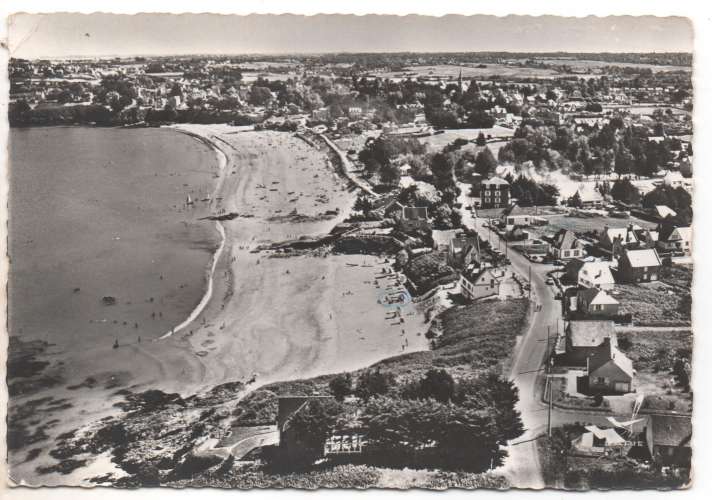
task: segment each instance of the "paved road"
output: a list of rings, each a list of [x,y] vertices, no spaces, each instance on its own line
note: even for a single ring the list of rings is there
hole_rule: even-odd
[[[339,156],[342,163],[342,171],[347,178],[363,191],[377,198],[379,195],[373,191],[370,185],[365,181],[353,173],[353,167],[352,163],[344,152],[332,141],[324,134],[318,134],[330,148]]]
[[[519,342],[512,367],[511,376],[519,390],[520,400],[518,406],[526,430],[524,435],[516,439],[508,448],[509,456],[504,465],[497,471],[507,475],[514,487],[539,489],[545,487],[537,452],[535,439],[547,426],[547,409],[536,390],[536,379],[541,370],[547,347],[547,326],[550,330],[552,346],[558,328],[563,328],[560,302],[554,299],[554,292],[545,282],[547,273],[553,266],[531,263],[519,253],[509,250],[507,254],[515,271],[528,279],[531,270],[532,301],[534,306],[534,311],[529,328]],[[472,223],[482,238],[489,239],[493,248],[500,248],[505,252],[506,245],[495,232],[481,226],[487,220],[468,216],[465,223]]]

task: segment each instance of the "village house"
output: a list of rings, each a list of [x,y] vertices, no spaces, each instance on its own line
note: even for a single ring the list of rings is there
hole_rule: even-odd
[[[577,291],[576,310],[588,316],[603,317],[612,317],[618,315],[620,305],[619,302],[604,291],[597,288],[584,288]]]
[[[667,224],[661,227],[659,233],[657,241],[657,247],[661,253],[680,256],[681,255],[687,256],[691,255],[692,249],[691,245],[692,235],[691,227],[677,227]]]
[[[615,256],[619,256],[623,249],[630,248],[637,248],[639,244],[639,240],[636,231],[641,230],[640,226],[630,224],[624,228],[613,228],[605,226],[599,236],[599,245],[602,249]]]
[[[614,328],[614,323],[610,320],[577,320],[568,322],[562,338],[563,342],[559,341],[556,348],[557,364],[565,366],[580,368],[586,368],[590,357],[596,354],[598,347],[602,345],[605,339],[610,339],[612,345],[617,346],[617,337]]]
[[[622,255],[618,260],[618,274],[620,281],[630,283],[657,281],[662,264],[656,249],[639,249],[637,250],[625,250]]]
[[[477,235],[471,236],[458,235],[450,240],[448,247],[447,261],[450,266],[457,269],[462,269],[473,263],[479,263],[481,259],[480,254],[479,239]]]
[[[566,277],[571,281],[582,287],[589,288],[596,288],[604,290],[610,290],[614,288],[615,280],[610,268],[610,262],[590,259],[575,258],[566,263]]]
[[[691,447],[692,425],[690,416],[678,415],[659,415],[655,414],[649,416],[645,432],[647,446],[652,459],[656,464],[664,466],[673,466],[689,468],[691,464]]]
[[[480,185],[480,205],[483,209],[508,207],[509,203],[509,183],[505,180],[499,177],[494,177],[482,181]]]
[[[634,230],[635,235],[638,240],[638,248],[654,248],[657,246],[657,242],[659,238],[659,232],[657,231],[646,228],[642,228]]]
[[[592,186],[582,184],[573,196],[569,200],[569,204],[571,205],[578,194],[578,199],[580,200],[582,209],[598,209],[602,207],[604,203],[604,199],[600,192]]]
[[[504,226],[505,230],[510,231],[516,226],[522,227],[526,227],[534,225],[544,225],[547,223],[546,219],[528,213],[516,204],[513,204],[505,209],[502,215],[501,214],[500,224]]]
[[[575,232],[566,229],[562,229],[557,232],[554,238],[551,248],[552,257],[557,259],[564,260],[583,257],[584,252],[582,242],[576,238]]]
[[[503,271],[489,266],[481,266],[477,264],[471,264],[465,268],[461,274],[460,283],[462,295],[468,300],[472,301],[478,299],[499,295],[500,286],[503,276]]]
[[[427,207],[411,207],[403,206],[401,216],[399,222],[402,227],[406,230],[429,229],[430,226]]]
[[[633,391],[633,380],[635,373],[631,360],[617,348],[617,343],[610,337],[606,337],[600,345],[595,348],[593,354],[589,356],[587,364],[588,390],[592,393],[627,393]]]

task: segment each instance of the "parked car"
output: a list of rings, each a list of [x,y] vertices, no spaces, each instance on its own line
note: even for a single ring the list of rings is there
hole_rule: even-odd
[[[553,278],[549,277],[544,282],[548,285],[554,285],[554,281]]]

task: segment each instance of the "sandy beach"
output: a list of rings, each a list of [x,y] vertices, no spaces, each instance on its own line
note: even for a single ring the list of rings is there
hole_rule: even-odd
[[[62,385],[31,395],[35,398],[50,392],[53,398],[43,409],[43,419],[55,422],[48,426],[39,423],[51,441],[58,435],[116,413],[113,404],[122,398],[116,391],[125,387],[132,391],[156,389],[188,396],[229,381],[251,382],[249,390],[271,382],[357,369],[391,356],[427,348],[427,326],[422,315],[409,305],[402,309],[403,322],[391,318],[391,310],[378,303],[390,283],[381,271],[389,265],[377,256],[343,255],[277,257],[255,250],[258,246],[303,236],[324,234],[347,216],[357,194],[328,162],[326,153],[289,133],[242,131],[222,125],[180,125],[180,131],[199,136],[215,147],[219,165],[209,206],[213,215],[237,213],[235,219],[216,222],[205,219],[204,224],[220,224],[225,235],[216,258],[206,269],[206,294],[188,318],[144,341],[123,342],[118,350],[107,346],[90,351],[53,353],[63,367]],[[31,484],[84,484],[91,475],[91,462],[65,476],[54,472],[37,475],[36,467],[56,463],[46,452],[53,447],[49,443],[44,451],[30,460],[14,455],[10,469],[16,481],[26,480]],[[303,218],[293,218],[294,210]]]
[[[323,234],[348,215],[356,195],[326,161],[326,155],[293,135],[279,132],[235,132],[231,127],[190,125],[181,127],[214,143],[228,156],[228,162],[218,183],[216,210],[250,216],[224,221],[226,245],[215,272],[213,296],[206,308],[192,323],[166,340],[174,344],[182,344],[202,361],[204,369],[192,375],[191,391],[199,391],[227,381],[248,380],[255,374],[257,385],[287,379],[305,377],[362,367],[389,356],[426,347],[424,321],[414,310],[404,309],[406,320],[402,325],[385,319],[389,311],[377,302],[386,285],[375,281],[385,265],[378,257],[337,255],[272,258],[253,252],[257,246],[302,236]],[[330,219],[301,222],[278,218],[295,210],[301,215],[316,216],[326,211],[338,211],[339,215]]]

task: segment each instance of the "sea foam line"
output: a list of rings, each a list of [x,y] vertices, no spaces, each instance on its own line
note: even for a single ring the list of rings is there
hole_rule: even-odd
[[[214,277],[217,265],[226,243],[226,236],[225,229],[219,221],[216,221],[216,227],[221,237],[221,242],[212,259],[211,268],[208,275],[207,288],[205,293],[198,304],[184,321],[155,340],[162,340],[168,338],[175,333],[184,329],[196,319],[200,315],[207,305],[212,297]],[[210,139],[194,132],[177,127],[170,127],[174,129],[198,139],[213,149],[219,158],[218,162],[218,166],[221,171],[225,172],[229,162],[227,153]],[[213,195],[213,199],[221,187],[225,176],[221,174],[221,178],[217,184]]]
[[[221,243],[214,255],[212,261],[211,269],[209,274],[206,292],[199,303],[190,314],[187,319],[177,326],[173,328],[168,332],[157,339],[161,340],[169,337],[173,334],[185,328],[195,320],[202,312],[209,302],[212,297],[214,277],[217,264],[225,246],[226,240],[226,235],[225,230],[220,222],[216,222],[216,226],[221,236]]]

